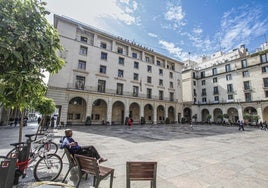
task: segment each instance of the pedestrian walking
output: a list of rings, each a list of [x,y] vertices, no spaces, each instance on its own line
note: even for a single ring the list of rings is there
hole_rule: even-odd
[[[267,123],[268,122],[264,121],[263,126],[264,130],[267,131]]]
[[[190,127],[192,131],[193,129],[193,122],[194,121],[190,120]]]
[[[243,120],[240,120],[239,125],[239,132],[240,130],[244,131],[244,124]]]

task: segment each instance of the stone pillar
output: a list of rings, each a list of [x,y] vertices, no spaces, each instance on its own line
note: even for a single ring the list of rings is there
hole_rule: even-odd
[[[108,98],[107,111],[107,120],[106,121],[110,122],[111,125],[112,121],[112,102],[113,102],[111,97]]]
[[[260,117],[259,122],[262,121],[263,122],[264,121],[263,118],[262,110],[261,106],[258,106],[257,109],[257,113],[259,116]]]
[[[240,104],[238,107],[238,112],[239,120],[243,120],[244,118],[243,117],[242,106]]]
[[[157,124],[157,108],[156,104],[154,104],[153,109],[153,124]]]
[[[127,99],[125,103],[124,115],[124,119],[127,117],[129,117],[129,100]]]
[[[85,121],[87,117],[90,116],[91,118],[92,110],[93,102],[94,102],[92,97],[90,95],[87,100],[86,114]]]
[[[140,105],[140,120],[142,116],[143,118],[144,116],[144,105],[143,100]]]

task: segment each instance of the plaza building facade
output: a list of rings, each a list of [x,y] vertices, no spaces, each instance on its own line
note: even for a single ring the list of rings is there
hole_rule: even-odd
[[[91,124],[124,124],[127,118],[132,118],[135,124],[143,122],[156,124],[168,122],[173,123],[177,122],[181,119],[183,110],[181,72],[183,68],[183,63],[155,52],[150,49],[120,37],[109,34],[93,27],[65,17],[54,15],[54,25],[58,32],[61,44],[64,49],[59,55],[65,60],[65,66],[56,74],[49,76],[47,96],[54,99],[58,111],[59,121],[69,124],[85,124],[86,119],[90,119]]]
[[[224,120],[223,115],[225,115],[225,121],[232,123],[242,120],[248,121],[251,123],[255,123],[258,121],[268,121],[268,62],[267,58],[268,46],[266,42],[262,47],[255,52],[251,53],[250,54],[244,45],[225,54],[221,52],[216,53],[210,56],[204,56],[197,62],[191,61],[189,60],[185,62],[185,66],[182,74],[183,92],[183,115],[188,121],[194,118],[196,121],[203,122],[211,121],[212,122],[220,122]]]

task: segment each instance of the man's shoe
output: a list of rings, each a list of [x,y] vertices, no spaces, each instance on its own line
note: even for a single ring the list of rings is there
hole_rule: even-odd
[[[99,159],[99,163],[101,163],[107,161],[107,159],[101,158]]]

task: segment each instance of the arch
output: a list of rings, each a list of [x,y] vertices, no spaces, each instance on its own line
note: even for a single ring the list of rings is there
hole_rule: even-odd
[[[168,117],[170,121],[170,123],[176,122],[175,121],[175,108],[172,106],[171,105],[168,109]]]
[[[207,122],[208,120],[209,110],[207,109],[203,109],[201,113],[202,113],[202,120],[203,122]]]
[[[190,108],[186,107],[187,108],[184,108],[183,112],[184,122],[190,122],[191,120],[192,114],[192,110]],[[182,122],[183,124],[183,121]]]
[[[86,111],[86,107],[87,105],[85,100],[81,97],[74,97],[69,101],[68,110],[67,120],[68,122],[73,124],[78,123],[80,124],[85,122]]]
[[[133,119],[134,122],[139,122],[140,120],[140,107],[138,103],[134,102],[129,106],[129,117]]]
[[[221,123],[223,118],[222,116],[223,114],[222,110],[219,108],[215,108],[213,112],[214,122],[219,123]]]
[[[92,124],[104,124],[107,120],[107,104],[105,100],[101,99],[96,99],[92,104],[92,112],[91,116]]]
[[[144,114],[145,122],[148,123],[152,124],[153,122],[153,117],[154,119],[153,114],[153,106],[150,104],[146,104],[144,107]]]
[[[165,123],[165,109],[163,105],[159,105],[157,108],[157,123]]]
[[[113,103],[112,110],[112,124],[119,124],[123,125],[124,123],[124,111],[125,107],[124,103],[120,101],[117,101]]]
[[[227,110],[227,115],[228,113],[230,123],[236,123],[239,119],[238,110],[236,108],[232,107]]]
[[[252,107],[253,106],[249,106],[245,108],[244,107],[243,119],[244,119],[246,124],[250,123],[248,124],[250,124],[256,121],[254,118],[254,115],[256,118],[257,112],[256,108]]]
[[[244,110],[244,113],[252,115],[257,115],[257,111],[256,108],[249,106],[250,107],[246,107]]]
[[[263,121],[264,121],[268,122],[268,106],[264,108],[263,113]]]

